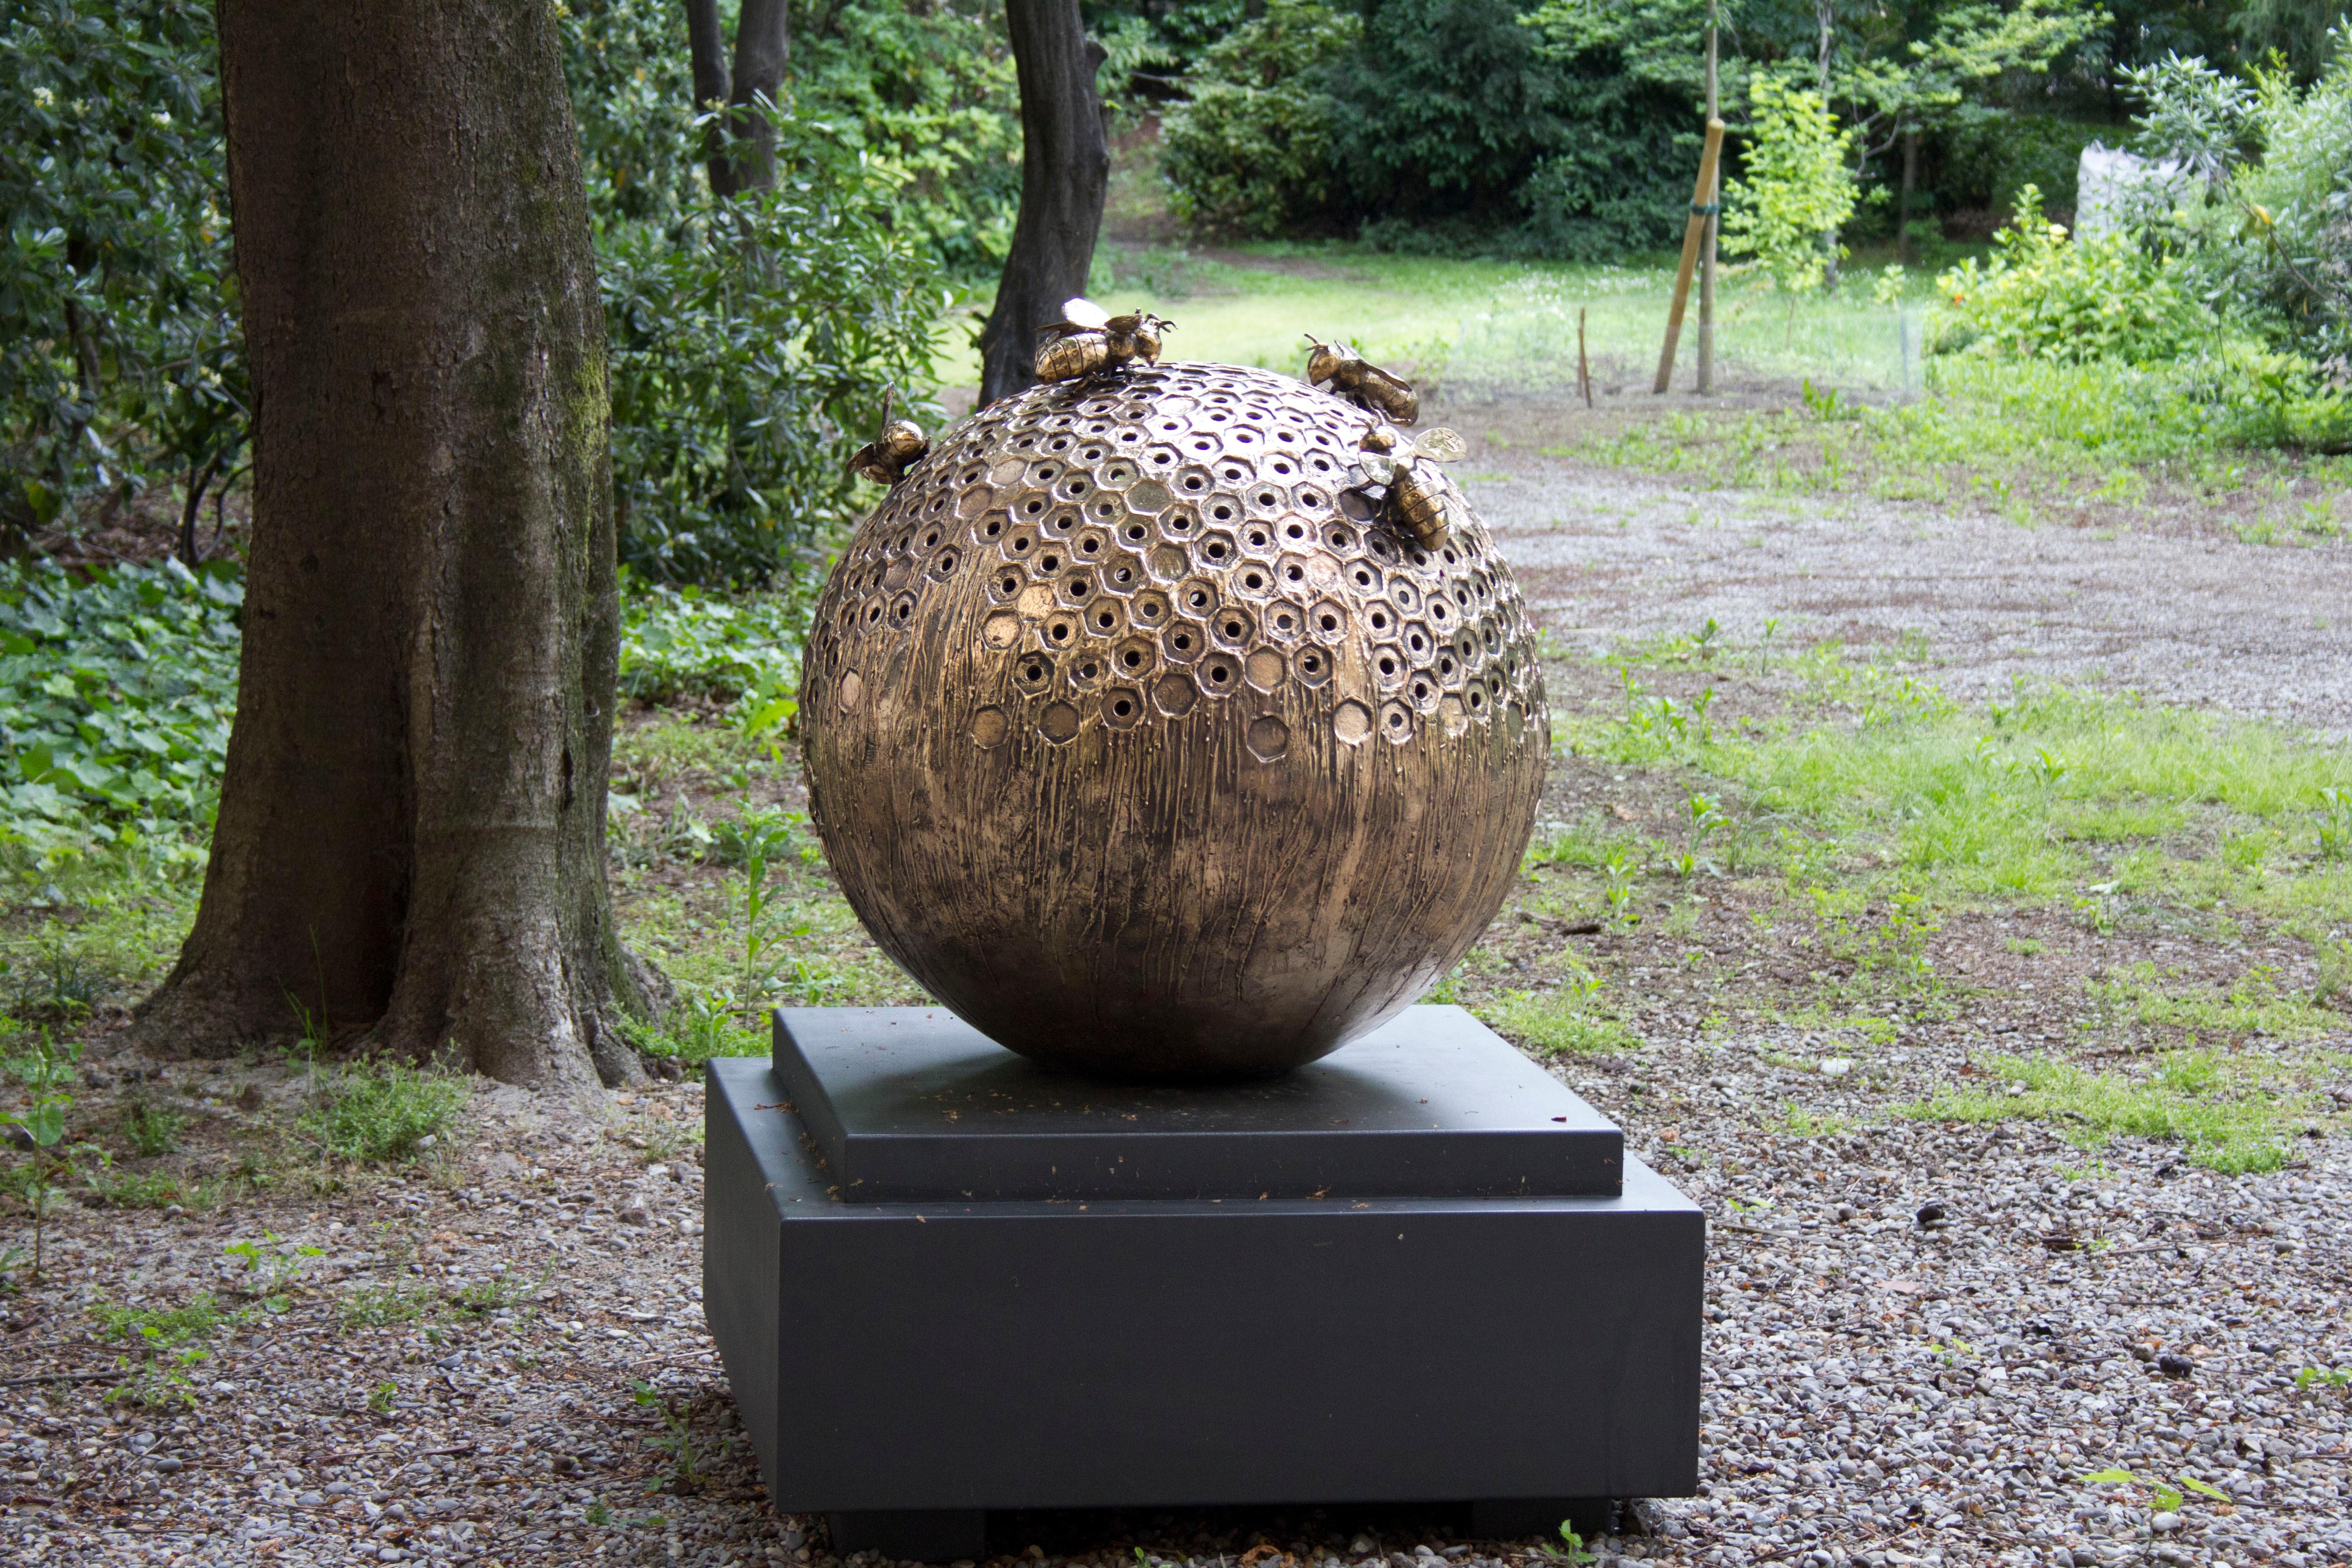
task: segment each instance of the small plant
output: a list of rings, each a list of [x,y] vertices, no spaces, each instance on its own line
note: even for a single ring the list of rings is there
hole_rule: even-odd
[[[123,1134],[137,1156],[154,1157],[174,1152],[186,1119],[181,1112],[141,1097],[131,1101],[122,1110],[121,1124]]]
[[[305,1127],[329,1154],[368,1163],[406,1163],[432,1148],[470,1096],[464,1079],[394,1062],[375,1062],[344,1069],[325,1089],[325,1103],[305,1119]]]
[[[127,1341],[131,1348],[115,1363],[125,1380],[106,1394],[108,1401],[157,1407],[194,1405],[193,1370],[209,1356],[209,1341],[226,1321],[210,1294],[199,1292],[178,1309],[162,1310],[119,1306],[100,1298],[89,1309],[102,1339]]]
[[[2352,998],[2352,939],[2323,940],[2316,948],[2317,973],[2313,997],[2314,1006],[2326,1006],[2340,999]]]
[[[669,1401],[649,1383],[640,1381],[632,1384],[632,1398],[638,1406],[657,1415],[663,1430],[647,1440],[669,1457],[671,1471],[667,1486],[682,1495],[697,1489],[701,1483],[688,1412],[684,1405]],[[659,1490],[666,1483],[657,1480],[648,1483],[648,1490]]]
[[[371,1412],[380,1417],[388,1417],[393,1414],[399,1392],[397,1383],[390,1378],[380,1382],[371,1390],[367,1399],[367,1406]]]
[[[26,1087],[26,1103],[18,1110],[0,1112],[0,1126],[16,1128],[32,1148],[23,1177],[25,1194],[34,1219],[34,1247],[30,1275],[39,1279],[43,1256],[45,1218],[56,1179],[68,1162],[59,1148],[66,1131],[66,1115],[75,1101],[64,1086],[69,1084],[82,1048],[79,1041],[58,1047],[47,1028],[41,1031],[32,1055],[9,1062],[10,1070]]]
[[[585,1522],[595,1527],[608,1526],[612,1521],[613,1516],[610,1509],[602,1499],[591,1500],[585,1509],[583,1516]]]
[[[2186,1500],[2184,1493],[2157,1478],[2142,1478],[2125,1468],[2109,1468],[2084,1477],[2084,1485],[2137,1485],[2147,1491],[2152,1509],[2158,1512],[2177,1512]],[[2195,1478],[2183,1474],[2178,1477],[2179,1488],[2225,1504],[2234,1501],[2225,1491]]]
[[[287,1293],[311,1258],[322,1256],[322,1249],[315,1246],[297,1246],[282,1243],[274,1234],[266,1232],[260,1243],[244,1239],[226,1245],[224,1254],[245,1262],[248,1281],[242,1292],[259,1300],[264,1310],[273,1314],[283,1312],[289,1304]],[[249,1282],[258,1276],[258,1283]]]
[[[2301,1392],[2321,1387],[2337,1391],[2352,1386],[2352,1363],[2328,1369],[2308,1365],[2298,1370],[2294,1380],[2295,1387]]]
[[[2323,804],[2316,820],[2316,857],[2323,860],[2341,860],[2352,857],[2352,790],[2324,785],[2318,792]]]
[[[1562,1543],[1559,1548],[1542,1542],[1539,1548],[1548,1560],[1574,1568],[1594,1562],[1594,1554],[1587,1549],[1583,1539],[1569,1521],[1563,1521],[1558,1528]]]

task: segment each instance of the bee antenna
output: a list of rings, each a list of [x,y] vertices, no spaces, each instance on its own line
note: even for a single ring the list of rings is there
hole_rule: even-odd
[[[881,424],[887,429],[890,423],[895,399],[895,384],[887,384],[886,387],[886,394],[882,415]]]

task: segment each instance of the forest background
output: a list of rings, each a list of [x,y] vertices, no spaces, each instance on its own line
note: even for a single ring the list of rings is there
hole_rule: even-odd
[[[1739,472],[1793,436],[1824,455],[1874,443],[1879,471],[1915,485],[2004,441],[2064,486],[2128,489],[2162,465],[2218,494],[2263,463],[2326,539],[2352,435],[2352,66],[2324,0],[2014,0],[1862,5],[1848,0],[1725,0],[1720,8],[1733,284],[1834,335],[1911,320],[1929,362],[1912,395],[1854,404],[1798,352],[1773,417],[1655,422],[1585,449],[1607,461]],[[6,960],[15,990],[88,999],[115,991],[169,947],[203,858],[234,703],[250,406],[234,270],[212,10],[194,0],[27,0],[0,27],[0,870],[25,924]],[[630,696],[721,710],[746,746],[774,748],[793,725],[800,606],[873,492],[843,461],[894,405],[929,422],[967,371],[1020,195],[1020,110],[1000,5],[973,0],[844,0],[791,7],[773,190],[714,195],[682,5],[575,0],[562,14],[611,346],[614,467],[629,626],[622,680]],[[1305,284],[1278,314],[1353,307],[1373,330],[1415,318],[1395,303],[1474,283],[1502,302],[1445,345],[1391,341],[1449,394],[1564,375],[1571,300],[1612,295],[1654,343],[1654,278],[1686,213],[1701,126],[1705,0],[1136,0],[1085,6],[1121,165],[1112,215],[1147,211],[1149,235],[1097,251],[1096,287],[1160,301],[1234,276]],[[2098,240],[2068,237],[2080,151],[2101,140],[2186,169]],[[161,889],[132,947],[80,973],[45,910],[108,907],[123,886]],[[1211,301],[1186,307],[1182,353],[1284,363],[1296,338],[1258,347]],[[715,853],[763,863],[757,825]],[[1380,285],[1341,300],[1326,278]]]

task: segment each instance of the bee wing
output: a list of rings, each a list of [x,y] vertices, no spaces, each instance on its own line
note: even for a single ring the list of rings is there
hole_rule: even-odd
[[[1414,446],[1421,456],[1440,463],[1448,463],[1459,460],[1467,455],[1467,442],[1457,431],[1445,427],[1434,427],[1420,433],[1414,437]]]
[[[1108,325],[1110,320],[1109,314],[1100,307],[1082,297],[1075,297],[1063,303],[1063,323],[1066,328],[1099,330]]]
[[[1395,374],[1368,362],[1359,360],[1360,374],[1370,379],[1376,381],[1399,393],[1409,394],[1413,390],[1410,384]]]
[[[1401,468],[1390,456],[1376,452],[1366,451],[1360,454],[1358,459],[1369,483],[1387,485],[1395,481]]]

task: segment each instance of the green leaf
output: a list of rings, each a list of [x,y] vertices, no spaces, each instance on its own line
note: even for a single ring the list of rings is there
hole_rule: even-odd
[[[2119,1468],[2108,1468],[2083,1477],[2084,1484],[2110,1484],[2131,1483],[2137,1479],[2130,1471]]]
[[[2181,1486],[2190,1490],[2221,1501],[2229,1502],[2233,1500],[2229,1494],[2220,1489],[2201,1480],[2184,1474],[2178,1478]]]

